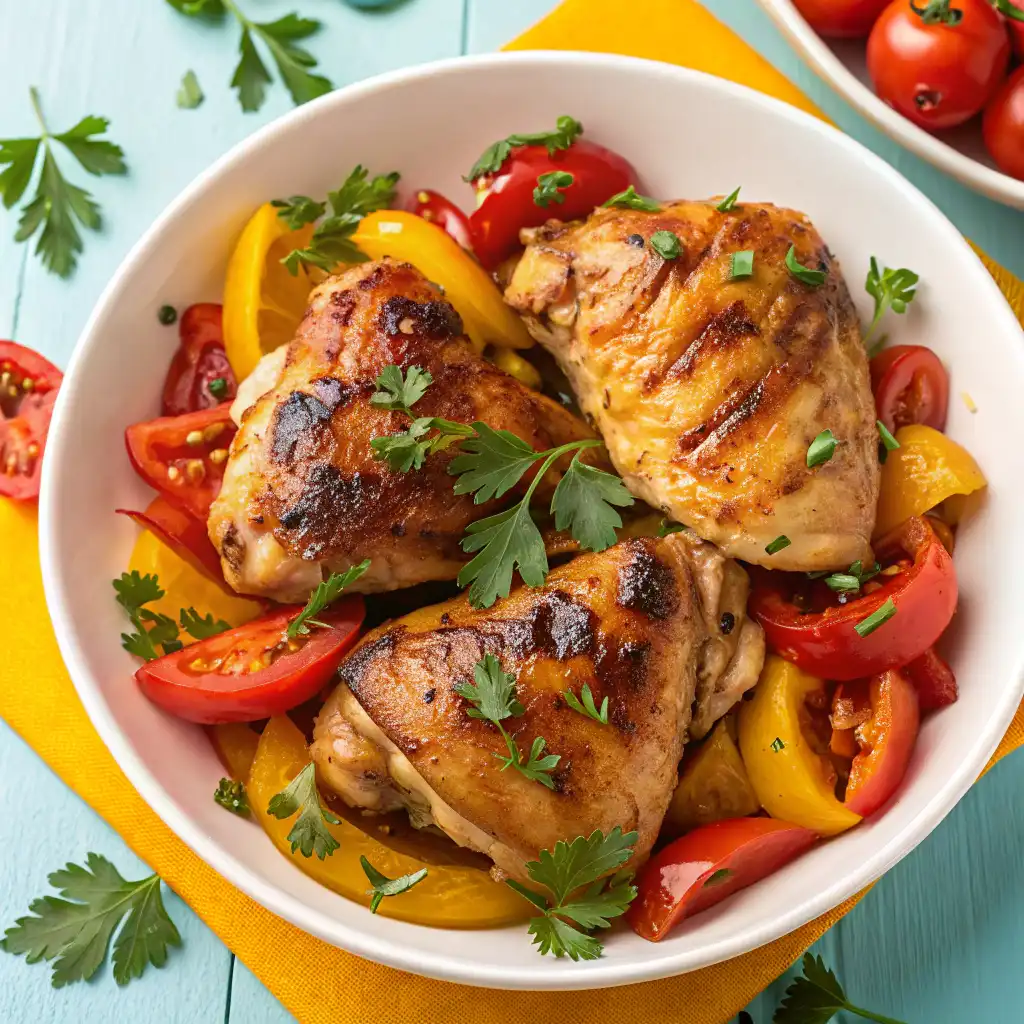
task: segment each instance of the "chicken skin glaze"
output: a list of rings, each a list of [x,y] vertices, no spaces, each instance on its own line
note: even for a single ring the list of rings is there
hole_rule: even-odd
[[[401,473],[374,458],[370,439],[407,430],[409,417],[371,405],[376,378],[387,365],[419,366],[431,372],[434,382],[414,408],[416,416],[437,416],[466,423],[481,419],[496,429],[508,429],[539,450],[593,435],[583,423],[564,408],[480,358],[463,332],[460,317],[435,286],[410,265],[386,259],[355,266],[324,282],[311,294],[309,309],[292,342],[266,356],[240,388],[231,413],[240,425],[231,447],[221,492],[211,509],[207,530],[221,557],[225,578],[236,591],[284,602],[303,602],[321,580],[369,558],[372,566],[350,589],[365,592],[385,591],[432,580],[454,579],[469,557],[459,547],[467,525],[518,499],[514,491],[502,501],[475,505],[471,496],[456,496],[447,468],[457,449],[433,453],[419,472]],[[537,491],[549,494],[554,483],[545,478]]]
[[[488,855],[501,875],[527,880],[524,864],[562,839],[615,828],[639,832],[632,864],[647,859],[677,782],[677,769],[686,739],[701,735],[756,682],[763,662],[764,641],[760,626],[746,618],[747,574],[710,545],[684,534],[624,541],[601,553],[583,554],[551,572],[542,588],[519,587],[489,609],[472,609],[465,595],[412,613],[372,630],[340,665],[340,683],[317,717],[311,751],[320,781],[351,806],[382,813],[405,807],[416,826],[435,825],[458,843]],[[546,739],[546,753],[560,755],[549,788],[497,760],[508,751],[496,726],[466,714],[470,706],[454,687],[473,678],[474,665],[492,654],[513,677],[523,714],[503,721],[521,751],[528,752],[537,736]],[[569,689],[577,696],[589,684],[598,707],[609,697],[607,726],[571,708],[562,694]]]
[[[874,405],[858,320],[838,265],[805,215],[766,204],[743,203],[724,213],[712,201],[664,203],[659,213],[616,208],[599,209],[583,223],[547,225],[521,232],[527,247],[506,288],[506,301],[522,313],[533,336],[552,353],[571,382],[581,408],[603,437],[613,462],[631,491],[735,557],[779,569],[803,571],[840,568],[869,557],[880,478]],[[808,446],[826,428],[839,441],[829,462],[807,466]],[[678,258],[665,259],[650,246],[652,234],[673,231],[683,246]],[[803,267],[828,271],[819,288],[802,281],[786,265],[790,246]],[[754,268],[749,276],[732,276],[732,253],[752,251]],[[791,543],[771,556],[764,549],[782,535]]]

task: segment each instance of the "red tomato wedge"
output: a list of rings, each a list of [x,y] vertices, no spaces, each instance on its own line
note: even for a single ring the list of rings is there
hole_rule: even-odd
[[[794,0],[794,4],[816,32],[827,37],[844,38],[854,38],[866,36],[882,11],[888,6],[890,0]]]
[[[750,599],[750,610],[763,627],[770,648],[815,677],[837,680],[859,679],[905,665],[924,654],[941,636],[956,609],[958,589],[952,559],[926,518],[913,516],[880,542],[876,553],[883,565],[889,560],[898,570],[892,575],[879,575],[868,583],[878,588],[840,605],[837,600],[822,609],[804,610],[794,601],[806,591],[808,580],[796,573],[762,573]],[[885,607],[891,599],[897,613],[863,637],[854,628]]]
[[[473,250],[485,268],[493,269],[520,246],[519,233],[522,228],[538,226],[553,218],[568,221],[587,216],[599,205],[637,181],[635,171],[625,159],[602,146],[578,139],[567,149],[550,154],[544,145],[515,147],[498,172],[483,176],[474,183],[478,189],[479,206],[469,219],[472,234]],[[557,190],[562,201],[552,200],[547,207],[535,204],[534,193],[540,176],[557,171],[572,174],[572,183]]]
[[[407,204],[407,210],[434,224],[443,230],[463,248],[471,252],[473,247],[469,220],[466,214],[453,203],[441,194],[431,190],[421,189],[416,191]]]
[[[43,454],[54,404],[62,378],[62,372],[42,356],[12,341],[1,340],[0,345],[0,495],[19,500],[30,500],[38,497]]]
[[[933,648],[929,648],[920,656],[903,667],[901,671],[913,684],[917,692],[920,710],[924,711],[937,709],[955,703],[958,698],[958,687],[955,676],[951,668]]]
[[[637,883],[638,894],[627,913],[627,919],[637,934],[651,941],[660,941],[679,922],[708,908],[735,892],[769,875],[809,848],[818,837],[816,833],[805,828],[767,817],[729,819],[698,827],[665,847],[642,868]]]
[[[159,418],[130,426],[125,431],[126,446],[133,466],[142,478],[171,502],[205,523],[212,502],[219,493],[230,443],[237,429],[229,414],[230,402],[212,408],[179,416]]]
[[[871,377],[878,417],[891,432],[909,424],[923,424],[942,431],[946,424],[949,389],[949,377],[941,362],[934,352],[924,346],[901,345],[885,349],[870,361]]]
[[[331,678],[346,651],[354,644],[365,613],[362,597],[352,596],[340,599],[317,617],[325,626],[312,627],[309,635],[287,638],[287,626],[301,609],[298,605],[280,608],[244,625],[190,645],[142,665],[134,675],[141,691],[154,703],[177,717],[203,724],[254,721],[283,713],[315,696]]]
[[[173,416],[210,408],[234,397],[237,390],[236,379],[225,354],[222,324],[222,305],[203,303],[190,306],[181,316],[179,328],[180,346],[174,356],[165,381],[162,402],[162,415]]]
[[[143,512],[117,508],[116,513],[125,515],[150,532],[196,570],[217,584],[230,596],[239,596],[225,581],[218,553],[209,539],[205,522],[171,503],[166,498],[157,496]]]
[[[871,716],[855,728],[855,737],[860,750],[853,759],[844,802],[849,809],[864,817],[873,814],[889,800],[902,780],[914,748],[920,721],[918,697],[914,686],[899,670],[889,670],[869,680]]]

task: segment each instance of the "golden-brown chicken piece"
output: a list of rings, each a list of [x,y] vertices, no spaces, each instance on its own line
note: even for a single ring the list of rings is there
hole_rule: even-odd
[[[432,454],[419,472],[402,473],[373,458],[370,439],[406,430],[409,417],[370,404],[377,377],[387,365],[425,367],[434,381],[414,409],[417,416],[436,416],[467,423],[480,418],[496,429],[509,429],[539,450],[593,435],[576,416],[479,357],[463,333],[460,317],[435,287],[410,265],[384,260],[354,267],[326,281],[311,294],[310,307],[292,343],[266,356],[240,388],[232,413],[241,424],[233,442],[220,495],[211,508],[208,534],[220,553],[226,579],[236,590],[285,602],[303,601],[324,576],[370,558],[373,564],[351,589],[373,592],[455,577],[468,559],[459,544],[467,524],[500,509],[500,503],[474,505],[471,497],[453,495],[454,479],[446,471],[455,450]],[[547,477],[537,490],[553,486]]]
[[[572,384],[581,407],[602,435],[617,469],[633,492],[737,557],[784,570],[836,568],[868,556],[879,484],[875,414],[859,323],[837,263],[805,215],[769,205],[744,203],[723,214],[713,201],[666,203],[660,212],[600,208],[584,223],[564,225],[555,222],[522,234],[527,248],[506,291],[506,300],[524,315],[532,334],[553,353]],[[808,446],[826,428],[840,441],[830,462],[812,468],[806,465]],[[824,285],[816,288],[801,282],[785,266],[791,244],[801,265],[828,270]],[[652,249],[649,238],[657,231],[672,231],[683,244],[679,257],[668,261]],[[731,276],[732,254],[753,252],[753,273],[745,278]],[[791,545],[769,557],[764,548],[782,534]]]
[[[756,682],[765,655],[761,627],[746,618],[747,577],[743,570],[711,546],[683,533],[624,541],[599,554],[583,554],[551,572],[542,588],[521,586],[486,611],[471,608],[465,596],[416,611],[370,632],[339,667],[341,682],[317,718],[311,752],[321,781],[352,805],[380,813],[406,806],[415,825],[435,824],[460,844],[487,854],[501,872],[525,880],[524,864],[560,840],[618,827],[639,832],[634,859],[643,861],[652,847],[676,783],[677,767],[693,721],[705,729]],[[474,677],[474,665],[490,654],[515,678],[515,695],[524,712],[503,722],[525,759],[538,736],[560,760],[551,774],[552,789],[499,762],[508,750],[496,726],[467,714],[470,705],[453,687]],[[608,725],[570,708],[562,694],[570,689],[578,699],[584,684],[590,685],[597,708],[608,697]]]

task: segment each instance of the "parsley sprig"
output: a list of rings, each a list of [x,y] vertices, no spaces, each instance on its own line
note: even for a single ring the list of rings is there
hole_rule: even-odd
[[[326,203],[301,195],[270,201],[278,210],[278,216],[294,231],[323,217],[330,205],[331,214],[317,224],[308,248],[291,250],[281,261],[294,277],[301,266],[313,266],[328,273],[341,262],[352,263],[366,262],[367,257],[351,240],[362,218],[372,212],[392,205],[396,195],[395,187],[400,177],[398,171],[369,178],[369,171],[357,164],[339,189],[328,193]]]
[[[906,268],[893,269],[886,267],[880,271],[876,258],[872,255],[864,288],[874,300],[875,305],[873,317],[864,338],[866,345],[883,316],[889,309],[898,314],[904,314],[909,304],[916,297],[916,287],[920,279],[918,274]]]
[[[838,1013],[844,1010],[865,1020],[873,1021],[877,1024],[904,1024],[904,1022],[868,1011],[849,1002],[842,987],[833,972],[826,967],[821,957],[805,953],[802,962],[803,976],[796,978],[787,989],[783,1001],[773,1015],[773,1024],[826,1024]]]
[[[602,204],[603,207],[612,207],[625,208],[649,212],[658,212],[661,208],[660,203],[656,200],[638,193],[633,185],[629,185],[627,189],[614,195]]]
[[[329,628],[328,624],[314,618],[325,608],[338,599],[345,590],[368,570],[371,564],[371,559],[366,559],[362,562],[350,567],[342,573],[332,573],[327,580],[320,583],[312,592],[304,608],[288,625],[287,636],[293,639],[301,635],[309,635],[310,626]]]
[[[549,207],[552,203],[561,204],[565,202],[565,196],[563,190],[572,185],[575,179],[572,173],[561,171],[553,171],[538,175],[537,184],[533,191],[533,201],[536,206],[543,208]]]
[[[0,946],[7,953],[24,954],[28,963],[53,960],[52,983],[55,988],[91,978],[105,961],[112,936],[121,927],[114,941],[112,962],[115,981],[122,986],[141,976],[149,964],[159,968],[165,964],[170,946],[179,946],[182,940],[162,901],[160,876],[154,874],[138,881],[126,881],[106,858],[90,852],[85,867],[71,863],[48,876],[49,884],[59,891],[59,897],[48,895],[35,900],[29,905],[30,916],[20,918],[6,932]],[[120,927],[127,913],[127,921]]]
[[[214,801],[223,808],[241,817],[248,818],[251,812],[243,782],[222,777],[214,794]]]
[[[85,171],[96,176],[125,174],[127,169],[122,148],[101,137],[107,132],[109,121],[91,114],[63,133],[51,134],[43,114],[38,90],[31,87],[30,99],[42,133],[37,137],[0,139],[0,197],[5,208],[10,209],[21,200],[34,176],[41,151],[42,159],[34,196],[21,211],[15,241],[23,243],[39,233],[35,251],[48,271],[62,278],[69,277],[77,265],[78,254],[84,250],[78,226],[98,231],[102,222],[100,210],[90,193],[66,180],[56,159],[53,143],[58,142],[74,157]]]
[[[277,67],[280,78],[297,106],[332,91],[334,85],[325,77],[311,72],[318,62],[311,54],[297,43],[319,32],[322,23],[293,12],[271,22],[254,22],[245,15],[235,0],[166,0],[181,14],[210,22],[221,22],[229,12],[242,30],[239,45],[240,58],[230,83],[237,92],[242,111],[249,112],[260,110],[265,100],[267,87],[272,81],[270,72],[256,45],[258,39]]]
[[[496,726],[506,744],[509,753],[507,757],[497,753],[493,755],[503,762],[502,771],[512,766],[527,778],[554,790],[554,784],[550,774],[560,761],[560,755],[544,753],[546,742],[541,736],[536,737],[525,761],[514,739],[501,723],[509,718],[522,716],[525,710],[516,697],[515,676],[503,671],[497,658],[489,653],[474,666],[474,683],[465,680],[455,685],[454,690],[472,706],[466,711],[469,717],[487,721]]]
[[[596,704],[589,684],[584,683],[581,689],[581,695],[578,699],[571,689],[564,691],[562,695],[569,707],[578,712],[587,716],[604,725],[608,725],[609,696],[604,696],[599,710]]]
[[[429,871],[425,868],[391,879],[379,872],[369,861],[365,856],[360,856],[360,864],[365,874],[372,887],[367,893],[372,896],[370,907],[370,911],[375,914],[384,898],[399,895],[407,891],[427,877]]]
[[[637,894],[630,872],[615,871],[631,857],[638,835],[635,831],[623,834],[621,827],[617,826],[606,836],[598,829],[588,837],[579,836],[570,843],[559,841],[551,851],[541,851],[538,861],[529,862],[526,866],[530,879],[547,890],[551,898],[512,879],[506,879],[507,884],[542,912],[542,916],[530,919],[528,930],[542,955],[551,952],[557,957],[568,955],[573,961],[598,959],[603,951],[603,945],[588,932],[609,927],[611,920],[622,915]]]
[[[306,859],[315,854],[321,860],[331,855],[340,847],[327,826],[339,824],[340,819],[322,805],[316,783],[315,764],[311,760],[285,789],[273,796],[268,805],[267,812],[279,819],[285,819],[297,814],[297,818],[287,837],[293,854],[298,850]]]
[[[472,182],[484,175],[498,172],[514,147],[532,145],[544,145],[551,156],[561,150],[568,149],[583,132],[583,125],[571,116],[564,115],[557,118],[556,129],[534,133],[513,134],[490,145],[476,162],[463,180]]]

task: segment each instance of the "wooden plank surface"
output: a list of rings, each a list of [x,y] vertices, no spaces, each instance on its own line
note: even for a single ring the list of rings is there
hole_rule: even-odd
[[[128,150],[130,176],[89,182],[108,219],[102,236],[89,236],[81,269],[68,284],[47,276],[25,247],[13,244],[14,216],[0,217],[0,330],[64,364],[101,288],[142,230],[187,182],[234,143],[290,106],[276,85],[260,114],[242,115],[226,85],[236,56],[234,30],[196,25],[159,0],[5,0],[0,45],[0,136],[33,131],[26,87],[38,84],[53,126],[63,126],[89,111],[111,117],[113,137]],[[1024,757],[1007,760],[978,784],[929,840],[885,877],[860,906],[815,947],[837,970],[852,998],[888,1014],[929,1024],[1020,1019],[1024,985],[1015,961],[1023,939],[1024,874],[1020,870],[1024,840]],[[183,904],[172,896],[168,905],[186,940],[165,969],[119,991],[109,978],[54,992],[44,966],[27,967],[20,958],[0,956],[0,1020],[88,1024],[93,1021],[278,1023],[291,1017]],[[338,86],[392,68],[460,53],[493,50],[546,12],[554,0],[408,0],[386,13],[353,12],[339,0],[242,0],[243,7],[264,21],[295,9],[323,20],[327,28],[310,45]],[[45,874],[92,849],[107,855],[130,877],[147,872],[103,822],[69,793],[10,731],[0,725],[0,909],[7,923],[45,890]],[[842,127],[888,159],[936,201],[962,230],[1017,273],[1024,274],[1024,216],[974,195],[885,139],[834,96],[806,69],[752,0],[705,0],[706,4],[805,89]],[[197,72],[208,100],[197,112],[178,111],[172,101],[181,75],[189,66]],[[750,1007],[758,1024],[769,1021],[786,979],[781,980]]]

